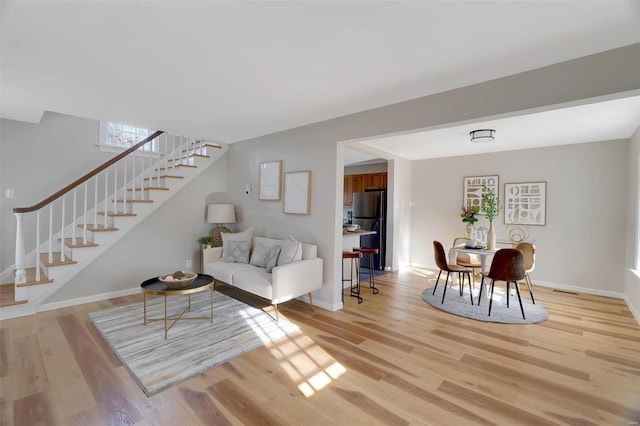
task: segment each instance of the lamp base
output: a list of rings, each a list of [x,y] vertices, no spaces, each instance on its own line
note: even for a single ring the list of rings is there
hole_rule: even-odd
[[[229,228],[221,226],[222,227],[217,227],[212,229],[210,233],[210,236],[212,240],[212,247],[222,247],[223,243],[221,235],[222,232],[231,232]]]

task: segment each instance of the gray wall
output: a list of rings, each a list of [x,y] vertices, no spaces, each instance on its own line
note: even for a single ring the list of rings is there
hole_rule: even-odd
[[[503,203],[505,183],[546,181],[547,185],[546,226],[518,226],[530,232],[528,240],[536,245],[536,268],[532,275],[534,282],[560,287],[586,289],[593,293],[619,295],[623,292],[626,220],[628,140],[622,140],[496,153],[483,155],[416,161],[413,165],[413,186],[421,189],[413,192],[413,209],[412,234],[420,237],[411,239],[411,263],[435,268],[432,240],[439,240],[448,248],[455,237],[464,235],[465,225],[461,218],[463,176],[499,175],[499,194]],[[498,241],[509,241],[505,231],[503,210],[493,222]],[[486,219],[482,217],[476,226],[488,226]]]

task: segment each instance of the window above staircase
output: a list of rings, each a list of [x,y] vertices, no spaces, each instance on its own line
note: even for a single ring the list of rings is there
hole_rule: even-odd
[[[142,128],[120,123],[110,122],[100,122],[100,141],[98,146],[102,152],[119,153],[131,147],[152,134],[155,130]],[[140,148],[140,150],[147,151],[158,152],[159,149],[155,141]]]

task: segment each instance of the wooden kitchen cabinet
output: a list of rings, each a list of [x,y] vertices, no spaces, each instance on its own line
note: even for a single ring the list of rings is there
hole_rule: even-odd
[[[364,175],[365,179],[365,189],[385,189],[387,185],[387,172],[377,173],[368,174]]]
[[[345,206],[349,206],[353,204],[353,192],[362,192],[368,189],[386,189],[387,183],[387,175],[386,171],[381,173],[376,173],[352,175],[344,175],[344,182],[343,203]]]

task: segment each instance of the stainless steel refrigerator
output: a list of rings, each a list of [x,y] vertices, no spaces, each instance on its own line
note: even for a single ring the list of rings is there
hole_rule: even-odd
[[[362,230],[371,231],[375,231],[375,234],[360,236],[360,247],[373,247],[378,248],[378,253],[374,257],[374,263],[373,268],[379,270],[384,270],[385,266],[386,248],[386,214],[387,210],[385,190],[368,190],[364,192],[357,192],[353,194],[353,223],[359,225]],[[369,256],[364,256],[361,261],[363,266],[369,268]]]

